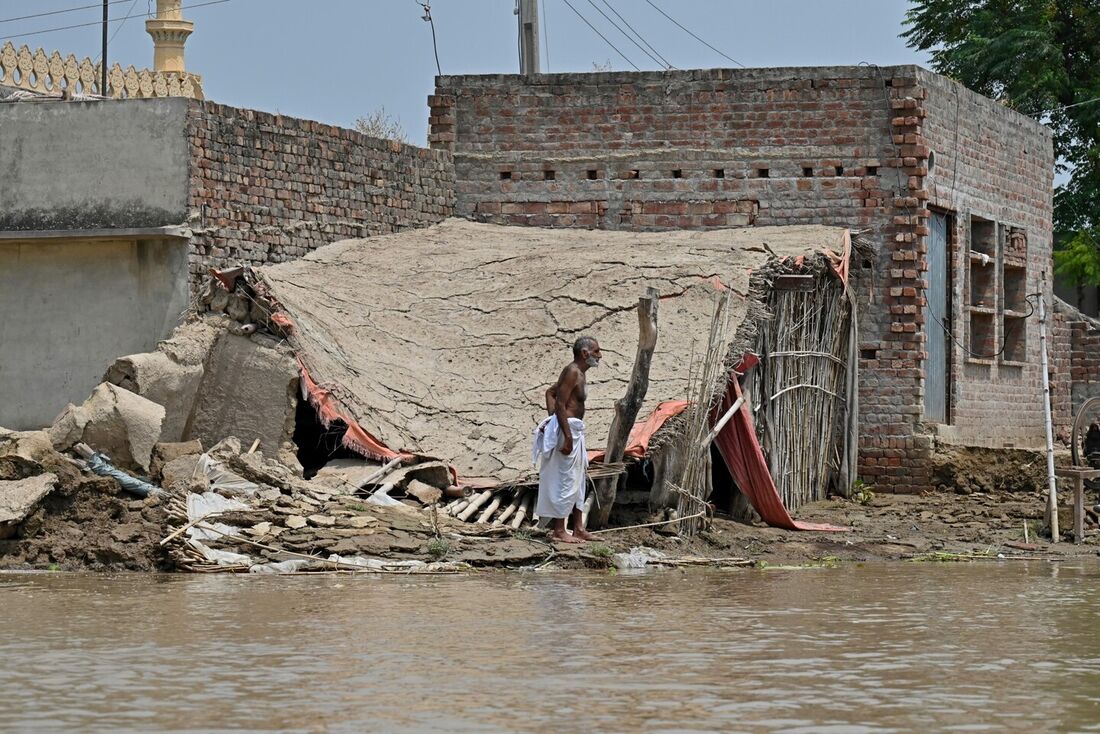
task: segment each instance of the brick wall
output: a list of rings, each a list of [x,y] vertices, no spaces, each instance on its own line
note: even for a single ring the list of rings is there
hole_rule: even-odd
[[[877,247],[857,283],[862,301],[860,411],[862,476],[897,491],[920,491],[928,487],[928,458],[934,447],[933,432],[922,427],[925,347],[924,297],[930,200],[950,209],[941,181],[930,177],[928,165],[944,152],[928,144],[929,129],[934,130],[936,147],[942,144],[943,110],[945,88],[981,113],[966,144],[980,146],[992,136],[1001,136],[996,151],[979,147],[972,152],[974,171],[958,176],[968,188],[966,203],[994,214],[1011,205],[1028,211],[1005,222],[1028,228],[1031,258],[1049,258],[1051,152],[1049,135],[1031,122],[915,66],[762,69],[545,75],[530,81],[518,76],[440,77],[430,102],[431,147],[454,151],[458,214],[486,221],[557,226],[651,229],[816,223],[849,226]],[[1016,368],[1022,378],[995,367],[980,377],[952,373],[956,417],[967,422],[964,439],[988,430],[995,412],[981,412],[975,386],[992,396],[1003,382],[1021,405],[1035,370]],[[1018,440],[1032,442],[1036,402],[1009,415],[1022,422]],[[1030,150],[1026,162],[1012,159],[1011,147]],[[992,166],[985,188],[978,180],[987,162]]]
[[[189,205],[193,235],[190,267],[193,277],[208,268],[244,262],[256,265],[295,259],[323,245],[345,238],[372,236],[437,222],[454,213],[454,171],[451,154],[369,137],[354,131],[316,122],[204,102],[192,102],[187,114],[190,151]]]
[[[1042,446],[1045,434],[1037,315],[1016,321],[985,317],[992,329],[984,330],[967,310],[974,279],[991,278],[998,312],[1010,301],[1017,301],[1021,312],[1030,312],[1034,306],[1020,302],[1023,295],[1044,291],[1051,337],[1055,329],[1051,284],[1053,154],[1051,138],[1046,128],[944,78],[922,71],[918,78],[925,95],[921,124],[923,145],[933,157],[924,179],[925,205],[914,213],[925,218],[930,206],[953,213],[954,227],[950,264],[953,302],[960,306],[952,315],[951,331],[962,345],[951,345],[952,426],[945,438],[972,446]],[[970,228],[972,217],[1003,225],[1001,261],[1026,263],[1015,296],[1010,271],[994,263],[970,265],[973,239],[981,236]],[[1018,335],[1026,344],[1014,354],[1009,343]],[[1047,352],[1054,366],[1056,340],[1052,338]]]

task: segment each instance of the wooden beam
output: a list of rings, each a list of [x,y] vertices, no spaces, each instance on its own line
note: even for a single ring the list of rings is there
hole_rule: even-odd
[[[657,339],[657,318],[659,295],[655,288],[647,288],[646,293],[638,301],[639,337],[634,365],[625,395],[615,403],[615,412],[609,433],[604,460],[608,464],[617,463],[622,460],[627,441],[647,392],[650,366]],[[596,483],[596,505],[588,516],[593,527],[602,527],[606,525],[615,500],[619,476],[614,476]]]

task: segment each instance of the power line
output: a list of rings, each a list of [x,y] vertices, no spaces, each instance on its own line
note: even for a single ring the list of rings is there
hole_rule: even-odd
[[[542,29],[544,40],[543,44],[545,52],[546,62],[546,69],[547,73],[550,73],[549,34],[548,27],[546,9],[549,0],[545,0],[542,4]]]
[[[84,23],[35,31],[7,36],[0,39],[1,40],[7,40],[79,28],[102,25],[103,20]],[[230,0],[207,0],[209,1],[187,5],[181,5],[178,9],[185,10],[230,2]],[[116,23],[125,22],[129,16],[125,18],[116,18],[106,21],[109,23]],[[125,0],[115,0],[115,2],[120,2]]]
[[[4,23],[49,16],[89,9],[102,7],[102,2],[93,4],[58,10],[15,17],[3,19],[0,19],[0,23]],[[119,4],[127,0],[108,0],[108,5]]]
[[[134,8],[137,4],[137,0],[132,0],[131,5],[127,11],[127,15],[123,18],[121,22],[115,29],[108,40],[108,46],[112,42],[124,25],[127,20],[132,17]],[[93,63],[98,63],[99,60],[102,52],[97,56]]]
[[[638,32],[628,22],[611,4],[608,0],[602,0],[602,1],[649,49],[661,60],[667,68],[676,68],[664,57]]]
[[[671,22],[680,28],[694,38],[724,58],[739,66],[746,69],[745,65],[729,56],[701,38],[670,16],[651,0],[645,1]]]
[[[582,14],[567,0],[562,1],[587,25],[602,39],[637,71],[642,70],[628,57],[613,44],[594,26],[588,21],[586,17]]]
[[[421,6],[424,12],[422,19],[430,24],[432,37],[434,55],[437,68],[437,75],[442,76],[438,53],[436,34],[433,18],[431,12],[430,4],[419,0],[413,0],[417,4]]]
[[[662,62],[646,49],[637,42],[633,37],[628,34],[596,4],[593,0],[587,0],[590,5],[598,12],[617,30],[646,55],[657,64],[661,65]]]

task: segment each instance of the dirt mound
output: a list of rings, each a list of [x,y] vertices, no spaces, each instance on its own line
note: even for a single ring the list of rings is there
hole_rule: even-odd
[[[960,494],[969,494],[975,492],[1033,492],[1046,486],[1046,458],[1042,452],[1022,449],[997,449],[947,446],[939,449],[934,456],[932,480],[934,486],[941,491],[953,491]]]

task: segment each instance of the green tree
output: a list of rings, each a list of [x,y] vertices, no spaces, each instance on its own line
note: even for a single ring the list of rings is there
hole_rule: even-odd
[[[1100,0],[914,0],[905,20],[909,29],[902,34],[911,47],[930,52],[933,69],[1046,124],[1052,131],[1058,172],[1069,174],[1069,180],[1055,190],[1054,224],[1060,246],[1055,255],[1058,272],[1082,284],[1100,285],[1100,98]]]

